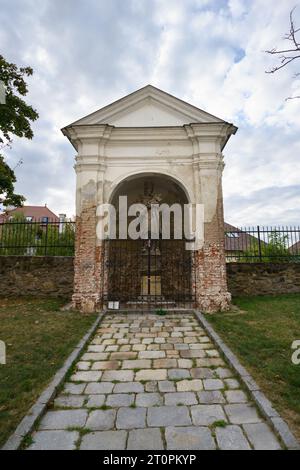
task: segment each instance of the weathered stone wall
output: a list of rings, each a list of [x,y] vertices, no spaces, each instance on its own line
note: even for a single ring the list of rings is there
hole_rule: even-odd
[[[24,295],[33,295],[37,297],[60,297],[71,298],[73,292],[74,264],[73,257],[49,257],[5,256],[0,256],[0,296],[5,297],[10,297]]]
[[[39,297],[65,297],[71,299],[73,291],[74,265],[74,259],[70,257],[35,257],[13,256],[0,256],[0,296],[5,297],[24,295],[33,295]],[[269,263],[226,263],[228,290],[233,296],[244,295],[263,295],[285,293],[295,293],[300,292],[300,263],[273,264]],[[209,284],[209,289],[219,286],[220,281],[225,282],[225,278],[221,263],[216,263],[215,276],[219,271],[217,282],[213,282],[213,277],[203,277]],[[217,256],[209,256],[205,258],[210,264]],[[219,296],[220,292],[215,292],[212,300]],[[200,295],[199,303],[204,301]],[[204,260],[200,260],[202,267]]]
[[[288,263],[284,264],[266,263],[227,263],[227,272],[228,289],[233,296],[244,295],[262,295],[273,294],[296,293],[300,293],[300,263]]]

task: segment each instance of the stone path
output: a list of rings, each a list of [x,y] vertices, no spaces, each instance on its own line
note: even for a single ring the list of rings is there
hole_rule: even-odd
[[[192,313],[179,313],[162,316],[142,313],[138,314],[107,314],[93,339],[77,364],[76,369],[61,393],[55,400],[52,408],[45,414],[32,438],[30,449],[95,449],[99,450],[136,449],[154,450],[169,449],[200,450],[209,449],[279,449],[280,445],[275,436],[242,389],[238,381],[222,359]]]

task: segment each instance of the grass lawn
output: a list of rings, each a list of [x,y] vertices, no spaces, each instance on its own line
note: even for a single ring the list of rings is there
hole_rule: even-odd
[[[291,361],[292,350],[291,345],[294,340],[300,340],[300,294],[241,298],[235,298],[234,303],[239,309],[230,312],[214,314],[206,317],[223,339],[237,355],[242,363],[249,371],[282,416],[288,422],[296,437],[300,440],[300,365],[293,365]]]
[[[54,374],[62,365],[64,361],[95,320],[96,315],[83,315],[77,312],[63,312],[58,309],[66,302],[60,300],[6,299],[1,298],[0,303],[0,339],[6,343],[7,355],[7,365],[0,365],[0,447],[14,430],[27,411],[50,381]]]

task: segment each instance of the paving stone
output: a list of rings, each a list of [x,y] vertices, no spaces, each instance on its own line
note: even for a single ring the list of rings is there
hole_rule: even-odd
[[[119,408],[117,415],[116,428],[119,429],[127,429],[144,428],[146,425],[146,408]]]
[[[71,376],[70,380],[76,382],[95,382],[99,381],[102,375],[102,372],[92,371],[79,371],[81,372],[77,372]]]
[[[129,352],[115,352],[111,353],[110,358],[112,360],[123,360],[136,359],[138,353],[136,352],[131,351]]]
[[[222,379],[229,378],[233,376],[233,374],[231,370],[227,368],[218,367],[215,371],[216,376]]]
[[[166,359],[157,359],[153,361],[153,367],[156,368],[162,369],[169,368],[176,368],[177,366],[177,360],[175,359],[168,358]]]
[[[77,395],[82,394],[86,386],[87,386],[86,383],[82,384],[66,383],[64,388],[63,393],[68,394]]]
[[[146,370],[141,370],[136,373],[135,378],[136,381],[147,380],[165,380],[167,377],[167,371],[166,369],[162,369],[150,370],[144,369]]]
[[[189,350],[189,345],[187,344],[182,343],[178,343],[174,345],[175,349],[179,351],[182,350]]]
[[[153,427],[178,426],[183,426],[191,424],[191,420],[189,414],[188,408],[185,406],[160,406],[158,407],[152,407],[148,409],[147,420],[148,426]]]
[[[183,380],[176,383],[177,391],[183,391],[181,392],[188,391],[199,391],[203,389],[202,381],[199,379],[193,379],[191,380]]]
[[[189,378],[190,376],[190,372],[186,369],[168,369],[168,378],[171,379],[182,379]]]
[[[39,431],[33,434],[33,443],[29,446],[28,450],[74,450],[76,447],[76,442],[79,437],[79,432],[75,431]]]
[[[215,431],[217,443],[221,450],[251,450],[250,446],[241,429],[239,426],[229,425],[223,428],[221,427],[216,427]]]
[[[111,393],[115,384],[111,383],[106,382],[106,383],[101,382],[99,383],[89,383],[86,388],[85,390],[85,394],[102,394]]]
[[[120,361],[95,361],[92,366],[92,370],[115,370],[119,368],[121,363]]]
[[[225,403],[225,399],[221,391],[202,391],[197,394],[198,396],[199,402],[202,404],[221,404]]]
[[[196,379],[207,379],[214,378],[214,373],[211,369],[207,368],[192,368],[190,371],[192,377]]]
[[[80,450],[124,450],[126,447],[127,431],[101,431],[89,433],[84,435],[80,446]]]
[[[176,392],[174,393],[165,393],[164,395],[165,405],[177,405],[181,404],[186,405],[194,405],[198,403],[195,393],[189,392]]]
[[[90,395],[88,398],[88,400],[85,406],[89,408],[99,408],[103,406],[106,398],[104,394],[100,394],[96,395]]]
[[[114,345],[109,345],[105,347],[105,352],[109,353],[116,352],[118,351],[119,347],[120,346]]]
[[[240,386],[239,382],[235,379],[224,379],[224,382],[229,389],[236,389],[240,388]]]
[[[125,382],[123,383],[117,383],[114,388],[114,393],[139,393],[144,392],[144,388],[143,384],[136,382]]]
[[[191,407],[191,412],[192,416],[193,424],[201,426],[201,425],[208,426],[212,424],[217,421],[223,420],[227,423],[227,419],[223,410],[220,405],[197,405]]]
[[[165,436],[168,450],[214,450],[216,447],[214,440],[208,427],[185,426],[187,427],[167,427],[165,431]]]
[[[204,358],[205,356],[205,352],[201,350],[183,350],[179,352],[181,353],[180,354],[181,358]]]
[[[158,388],[160,392],[165,392],[163,393],[171,392],[175,392],[176,390],[176,389],[175,385],[173,381],[169,381],[165,380],[167,381],[159,381],[158,384]]]
[[[245,431],[248,438],[253,446],[255,450],[275,450],[282,449],[277,439],[274,434],[270,429],[267,424],[263,423],[256,423],[254,424],[244,424],[243,427]]]
[[[164,358],[165,356],[165,352],[163,351],[140,351],[138,354],[139,359],[155,359]]]
[[[131,351],[131,345],[122,345],[119,350],[124,352],[128,352]]]
[[[164,404],[161,395],[158,393],[141,393],[136,395],[136,406],[141,407],[147,407],[160,405]]]
[[[86,398],[85,395],[61,395],[55,399],[54,404],[55,407],[70,408],[82,408],[84,402]]]
[[[88,346],[88,352],[103,352],[105,347],[105,346],[101,344],[97,345],[92,344]]]
[[[147,351],[158,351],[162,349],[161,346],[163,345],[153,344],[148,344],[150,345],[145,345],[147,349]]]
[[[132,394],[127,394],[121,393],[123,394],[115,394],[109,395],[107,396],[106,405],[112,407],[125,407],[130,406],[134,401],[134,397],[136,397]]]
[[[233,424],[239,424],[256,423],[261,421],[254,406],[247,404],[231,404],[229,405],[225,405],[225,411],[229,418],[229,421]]]
[[[225,391],[225,395],[228,402],[231,403],[247,403],[248,399],[246,394],[243,391],[239,390],[227,390],[229,391]]]
[[[103,373],[102,380],[105,381],[112,381],[116,380],[121,382],[125,382],[132,381],[134,376],[134,372],[130,370],[118,370],[116,371],[106,371]]]
[[[127,360],[123,361],[122,365],[122,369],[144,369],[151,368],[151,360],[145,360],[147,359],[141,360],[143,359],[140,359],[136,360]]]
[[[91,365],[91,362],[89,361],[81,361],[76,364],[76,368],[79,370],[89,370]]]
[[[133,351],[145,351],[146,349],[146,345],[142,344],[135,344],[137,345],[133,345],[132,348]]]
[[[178,367],[180,368],[184,368],[191,369],[193,366],[193,361],[190,359],[178,359]]]
[[[219,379],[204,379],[203,381],[204,389],[207,390],[219,390],[224,388],[224,383]]]
[[[109,430],[113,428],[114,428],[114,423],[116,414],[116,410],[95,410],[90,413],[87,421],[85,427],[86,429],[95,430]]]
[[[128,442],[127,447],[128,450],[163,450],[164,448],[163,442],[160,429],[152,428],[147,429],[143,429],[133,430],[129,432]]]
[[[219,352],[217,350],[211,349],[207,349],[206,351],[206,355],[209,357],[213,358],[217,358],[220,357]]]
[[[61,430],[71,428],[82,428],[86,422],[87,416],[87,411],[82,409],[78,410],[70,410],[52,411],[48,411],[43,418],[39,426],[41,430]]]
[[[201,359],[196,359],[196,363],[197,367],[209,367],[213,366],[214,367],[221,366],[225,365],[224,361],[220,358],[202,358],[204,359],[199,358]]]
[[[109,354],[107,353],[93,353],[89,352],[84,354],[83,355],[81,359],[83,361],[90,361],[105,360],[108,358]]]
[[[157,392],[158,390],[158,383],[160,382],[156,381],[150,381],[145,384],[145,391],[148,392]]]

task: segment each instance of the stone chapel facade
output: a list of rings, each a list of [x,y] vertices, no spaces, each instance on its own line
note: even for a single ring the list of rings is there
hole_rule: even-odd
[[[161,306],[175,308],[189,300],[189,305],[207,312],[226,310],[230,304],[231,296],[227,289],[224,243],[223,199],[222,192],[223,150],[229,138],[237,129],[234,125],[224,121],[152,86],[149,85],[67,126],[62,130],[76,150],[76,243],[73,305],[84,312],[90,312],[107,307],[109,300],[117,301],[125,308],[144,305],[156,305],[157,298]],[[98,205],[104,203],[114,203],[118,195],[127,195],[131,202],[136,202],[139,195],[143,201],[158,198],[162,202],[200,203],[204,205],[204,245],[193,254],[188,255],[176,244],[160,241],[146,243],[137,241],[122,245],[120,240],[106,248],[106,242],[98,238],[96,232]]]

